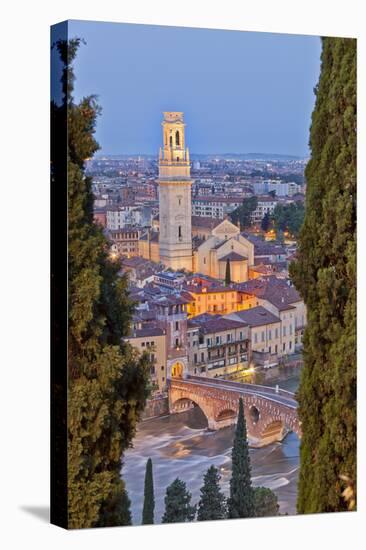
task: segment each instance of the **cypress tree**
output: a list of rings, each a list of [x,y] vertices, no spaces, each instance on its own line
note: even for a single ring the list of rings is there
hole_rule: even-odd
[[[267,211],[262,219],[261,224],[261,229],[266,232],[268,231],[271,222],[270,217],[268,212]]]
[[[108,257],[108,244],[100,227],[93,223],[93,198],[90,178],[84,176],[84,162],[100,148],[94,138],[96,121],[100,109],[94,96],[85,97],[76,105],[72,97],[74,79],[73,64],[81,40],[77,38],[67,41],[59,41],[56,45],[63,67],[62,81],[63,97],[61,104],[51,103],[51,115],[56,118],[66,112],[68,128],[68,182],[68,232],[69,299],[68,362],[68,527],[73,528],[130,524],[129,499],[120,476],[123,452],[130,444],[148,394],[148,356],[140,356],[128,345],[120,339],[127,334],[133,306],[128,297],[126,279],[117,276],[118,268]]]
[[[144,500],[142,518],[142,524],[154,524],[154,509],[155,505],[153,479],[152,462],[151,458],[149,458],[146,465],[145,479],[144,488]]]
[[[255,516],[253,491],[251,481],[251,470],[247,436],[246,423],[244,413],[243,399],[239,398],[239,411],[232,452],[232,476],[230,482],[230,496],[228,500],[228,518],[240,518],[251,517]]]
[[[299,513],[329,512],[347,510],[348,504],[342,493],[348,494],[347,485],[354,486],[356,481],[356,40],[341,38],[322,38],[321,75],[316,90],[316,102],[313,114],[310,135],[311,158],[306,168],[307,187],[305,220],[299,238],[297,260],[291,265],[290,274],[307,307],[308,322],[304,337],[304,367],[298,395],[302,435],[300,454],[300,470],[297,508]]]
[[[166,490],[165,505],[165,511],[162,519],[162,523],[187,522],[193,521],[196,511],[195,506],[191,506],[191,493],[187,490],[185,482],[184,482],[177,477]]]
[[[204,484],[200,490],[201,496],[198,507],[197,517],[198,521],[213,520],[223,519],[226,518],[226,501],[225,497],[221,491],[219,486],[220,476],[216,467],[212,465],[207,471],[204,477]]]
[[[231,276],[230,261],[228,258],[226,262],[225,280],[225,286],[229,286],[231,283]]]
[[[258,517],[276,516],[279,515],[279,508],[278,501],[277,497],[273,491],[268,488],[262,487],[255,487],[253,490],[254,498],[254,502],[255,516]]]

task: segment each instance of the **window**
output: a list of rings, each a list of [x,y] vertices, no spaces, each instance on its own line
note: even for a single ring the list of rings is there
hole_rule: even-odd
[[[290,341],[289,344],[289,349],[292,349],[292,341]]]
[[[287,350],[286,349],[286,343],[283,343],[283,351]]]
[[[278,328],[276,328],[275,331],[275,337],[277,340],[278,336]]]
[[[201,362],[204,362],[204,352],[201,352]]]
[[[142,342],[141,345],[143,347],[145,347],[145,342]]]
[[[271,355],[271,346],[269,346],[269,352]]]
[[[261,341],[264,342],[265,340],[265,333],[266,332],[262,331],[261,336]]]
[[[194,364],[197,364],[197,353],[195,353],[194,356]]]
[[[278,346],[276,343],[275,348],[275,353],[279,352],[278,351]]]
[[[164,366],[162,365],[161,367],[161,371],[164,371]]]
[[[175,330],[178,331],[179,329],[179,323],[177,320],[175,323]]]
[[[243,338],[243,334],[241,330],[239,337],[240,337],[240,340],[244,339]]]
[[[218,336],[216,336],[216,344],[218,345],[220,342],[220,337]]]
[[[283,336],[286,336],[286,326],[284,326],[283,329]]]
[[[254,341],[256,344],[258,339],[257,338],[257,333],[254,333]]]
[[[178,236],[181,240],[182,236],[182,227],[180,226],[178,226]]]
[[[270,329],[268,332],[268,339],[271,340],[272,338],[272,333]]]
[[[173,146],[173,140],[171,135],[169,138],[169,142],[171,147]]]
[[[175,137],[176,145],[179,146],[180,144],[180,138],[179,131],[176,131]]]
[[[291,336],[292,334],[292,325],[289,326],[289,332]]]
[[[179,340],[177,337],[175,340],[175,347],[179,347]]]

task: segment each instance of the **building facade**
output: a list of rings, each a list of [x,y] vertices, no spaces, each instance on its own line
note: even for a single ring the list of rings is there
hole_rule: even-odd
[[[185,146],[185,126],[182,112],[164,112],[164,118],[162,123],[163,131],[163,148],[160,148],[159,161],[159,196],[160,230],[159,239],[160,261],[167,267],[177,270],[181,269],[192,270],[191,200],[191,187],[189,151]]]

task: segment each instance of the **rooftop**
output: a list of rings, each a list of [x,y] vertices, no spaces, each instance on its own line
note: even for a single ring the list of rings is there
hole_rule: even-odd
[[[252,327],[266,325],[280,322],[280,319],[262,306],[258,306],[246,310],[242,310],[232,314],[231,313],[229,318],[241,319],[243,321],[248,325]]]
[[[272,303],[279,310],[286,310],[295,307],[291,304],[301,301],[301,297],[295,287],[291,285],[289,280],[280,279],[273,275],[266,277],[261,277],[249,280],[245,283],[241,283],[237,285],[238,290],[256,295],[256,296]]]
[[[217,218],[206,217],[196,216],[192,216],[191,221],[192,227],[201,228],[213,229],[217,226],[223,221]]]
[[[227,260],[235,262],[236,261],[243,261],[248,259],[247,256],[242,255],[233,251],[218,260],[220,261],[227,261]]]
[[[138,338],[150,336],[161,336],[165,334],[165,331],[159,327],[149,327],[147,326],[140,329],[138,329],[132,330],[128,338],[132,339],[134,338]]]

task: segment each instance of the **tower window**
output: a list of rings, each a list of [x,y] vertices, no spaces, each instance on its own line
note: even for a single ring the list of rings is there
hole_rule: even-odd
[[[178,237],[181,238],[182,238],[182,227],[180,226],[178,226]]]
[[[180,145],[180,138],[179,131],[176,131],[175,139],[177,147],[178,146]]]
[[[176,159],[177,163],[179,161],[179,157],[177,155]]]
[[[172,137],[171,135],[169,139],[170,143],[171,148],[173,146],[173,142]]]

